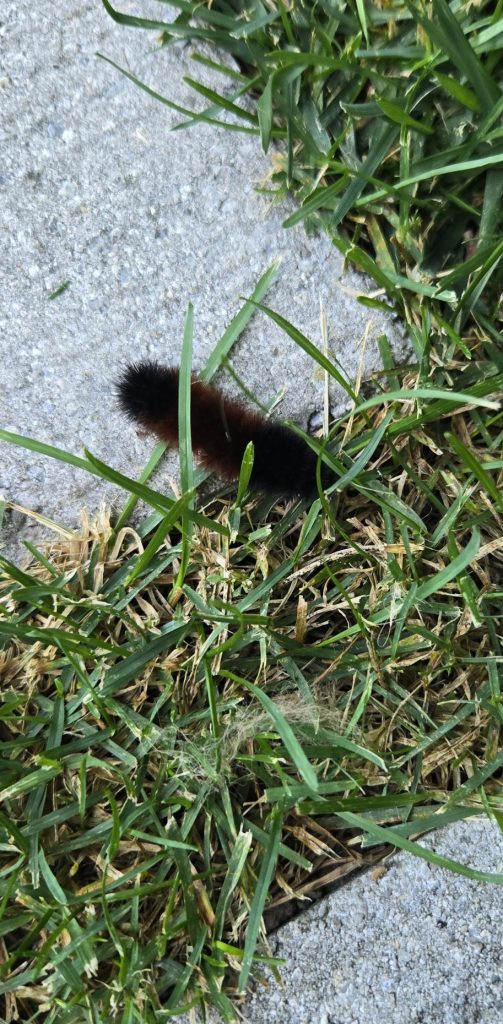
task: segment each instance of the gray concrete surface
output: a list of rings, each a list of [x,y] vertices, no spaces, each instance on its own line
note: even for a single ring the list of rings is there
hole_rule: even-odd
[[[272,939],[272,953],[289,961],[282,970],[283,987],[257,988],[242,1010],[249,1024],[451,1024],[500,1024],[503,1020],[503,947],[502,943],[503,887],[466,879],[402,852],[388,861],[386,873],[375,880],[371,872],[348,884],[281,929]],[[423,838],[421,845],[479,870],[501,873],[503,866],[503,837],[498,827],[482,819],[474,818]]]
[[[153,102],[93,56],[100,49],[181,104],[198,105],[181,77],[190,72],[221,89],[222,82],[191,63],[188,49],[156,52],[152,36],[115,27],[96,0],[55,4],[50,0],[4,0],[0,15],[0,284],[1,426],[80,453],[84,445],[121,470],[134,476],[144,463],[152,446],[123,422],[114,405],[111,382],[121,364],[142,354],[176,361],[188,300],[195,304],[195,367],[200,366],[254,284],[275,257],[282,256],[281,271],[267,301],[318,341],[320,300],[328,318],[330,349],[354,380],[369,313],[349,294],[364,288],[360,278],[343,272],[342,263],[325,238],[306,238],[301,228],[286,233],[280,226],[286,209],[270,209],[252,188],[269,169],[255,139],[205,127],[169,134],[177,116]],[[495,1024],[503,1019],[501,996],[501,889],[480,886],[401,856],[378,883],[362,877],[282,931],[275,951],[289,955],[283,993],[256,994],[245,1008],[252,1021],[373,1024],[378,1021],[438,1024]],[[287,387],[278,413],[306,425],[309,415],[321,406],[322,381],[302,353],[263,316],[256,316],[232,356],[235,369],[264,402]],[[118,492],[81,472],[2,443],[0,459],[0,490],[10,499],[73,526],[83,505],[95,511],[102,498],[117,503]],[[448,846],[450,854],[490,868],[501,866],[501,836],[484,823],[471,823],[428,841]],[[403,337],[394,325],[374,313],[365,363],[368,370],[377,365],[376,336],[386,330],[400,359],[404,349]],[[34,534],[30,520],[14,515],[6,539]],[[176,473],[176,458],[162,467],[160,486]],[[47,296],[66,279],[70,288],[53,302]],[[150,6],[158,18],[161,5]]]

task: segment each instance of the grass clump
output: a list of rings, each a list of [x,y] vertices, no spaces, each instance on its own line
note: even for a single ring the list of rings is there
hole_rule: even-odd
[[[105,0],[105,9],[121,24],[159,31],[165,45],[182,39],[215,44],[215,61],[194,51],[194,59],[210,65],[230,84],[220,92],[208,88],[189,75],[185,79],[197,96],[211,102],[196,113],[177,107],[123,70],[130,79],[185,116],[178,129],[209,120],[228,130],[255,131],[265,152],[275,142],[271,190],[279,198],[291,190],[299,201],[299,209],[285,220],[286,227],[302,221],[308,226],[322,226],[353,264],[369,274],[412,322],[418,297],[427,298],[438,312],[448,303],[447,321],[462,327],[475,311],[488,334],[501,288],[503,161],[501,114],[503,110],[503,23],[501,3],[460,4],[437,0],[428,5],[407,0],[387,4],[301,1],[264,4],[259,0],[217,0],[207,3],[166,0],[178,14],[170,24],[122,14]],[[218,49],[236,60],[239,74],[217,58]],[[252,100],[253,109],[239,105],[243,95]]]
[[[30,546],[32,562],[22,569],[0,559],[0,669],[2,673],[0,829],[0,997],[5,1020],[161,1022],[185,1007],[213,1005],[226,1021],[234,1019],[233,998],[266,963],[276,969],[267,949],[266,928],[283,910],[379,857],[392,844],[475,879],[503,881],[423,849],[414,839],[426,830],[485,811],[501,823],[501,694],[503,577],[502,416],[503,369],[498,324],[501,277],[500,197],[502,188],[500,6],[402,5],[190,3],[180,1],[174,24],[133,22],[164,31],[163,42],[182,36],[211,41],[237,58],[233,95],[221,96],[193,85],[211,104],[189,121],[239,117],[240,94],[256,103],[242,126],[280,147],[270,188],[298,195],[299,210],[287,220],[323,226],[350,260],[374,277],[379,293],[366,302],[399,308],[414,346],[415,362],[405,369],[395,366],[385,338],[381,342],[384,368],[369,400],[350,390],[351,410],[319,445],[339,477],[331,493],[305,508],[246,497],[246,466],[237,492],[195,503],[187,407],[179,406],[183,495],[176,501],[150,487],[149,478],[164,449],[158,445],[140,481],[132,481],[90,455],[81,458],[3,431],[0,438],[72,463],[127,490],[125,509],[114,523],[105,515],[45,554]],[[262,304],[270,273],[251,298],[330,373],[338,372],[295,328]],[[249,302],[227,331],[205,369],[208,380],[224,361],[254,307]],[[192,318],[188,311],[180,380],[189,382]],[[152,509],[143,521],[131,526],[139,497]]]
[[[2,779],[0,825],[0,869],[3,879],[2,937],[6,954],[0,990],[7,1008],[27,1020],[164,1020],[167,1012],[210,1001],[228,1021],[234,1016],[230,1000],[269,959],[263,926],[279,919],[283,905],[312,895],[383,854],[383,843],[392,843],[473,878],[502,881],[423,850],[413,839],[425,830],[485,811],[501,817],[501,511],[484,483],[500,470],[498,458],[474,471],[462,453],[447,465],[427,426],[445,417],[456,436],[479,436],[475,427],[484,409],[481,382],[456,401],[434,397],[395,421],[387,394],[363,404],[338,430],[331,456],[350,481],[323,510],[318,500],[309,508],[248,500],[238,507],[223,495],[193,513],[185,502],[154,512],[137,527],[111,525],[107,517],[56,547],[49,559],[32,547],[34,561],[23,571],[1,558]],[[167,504],[171,499],[152,490],[152,502]],[[192,515],[189,550],[186,543],[186,516]],[[117,473],[99,463],[103,476]]]

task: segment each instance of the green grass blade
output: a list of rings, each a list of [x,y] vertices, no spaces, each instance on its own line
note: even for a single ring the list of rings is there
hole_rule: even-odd
[[[216,941],[222,937],[224,923],[226,915],[233,893],[241,878],[246,861],[249,854],[253,837],[251,832],[240,829],[235,841],[225,878],[221,888],[215,912],[215,919],[214,934]]]
[[[193,509],[193,471],[191,417],[191,390],[192,368],[193,328],[193,308],[190,302],[187,312],[180,364],[178,402],[178,419],[180,474],[180,483],[182,494],[189,494],[189,508]],[[177,583],[178,588],[182,586],[188,564],[190,554],[192,531],[191,521],[184,511],[182,518],[182,553]]]
[[[290,725],[274,702],[268,696],[264,691],[250,682],[243,679],[243,683],[254,695],[270,716],[285,746],[292,761],[305,782],[313,791],[317,790],[318,782],[316,773],[305,754]]]
[[[474,528],[470,539],[464,550],[447,565],[441,570],[433,576],[424,581],[418,588],[416,596],[417,602],[423,601],[445,587],[449,583],[462,573],[471,563],[475,558],[478,553],[480,546],[480,533],[478,529]]]
[[[201,374],[202,379],[209,382],[221,366],[235,343],[243,332],[255,312],[255,304],[260,302],[266,294],[277,276],[279,265],[279,260],[275,260],[261,276],[249,300],[245,300],[245,304],[235,316],[226,330],[215,346],[206,363]]]
[[[262,922],[262,916],[266,903],[270,885],[276,866],[281,835],[282,825],[282,816],[278,809],[272,812],[267,845],[264,851],[259,875],[252,904],[246,933],[243,960],[239,977],[238,988],[240,992],[244,991],[247,984]]]
[[[484,463],[463,443],[457,435],[449,433],[447,439],[453,450],[459,457],[461,461],[479,482],[483,489],[493,500],[498,509],[503,509],[503,497],[500,489],[495,483],[489,473],[484,467]]]
[[[430,863],[449,870],[455,873],[474,880],[499,884],[503,884],[503,874],[486,872],[471,868],[456,861],[438,854],[403,836],[392,828],[384,828],[368,820],[362,816],[349,812],[340,812],[340,817],[353,827],[360,828],[374,838],[384,843],[390,843]]]
[[[147,462],[138,479],[139,484],[144,484],[148,481],[155,470],[166,450],[167,446],[165,442],[158,442],[155,446]],[[139,500],[139,496],[132,494],[127,500],[118,518],[114,528],[116,533],[124,526],[131,521],[132,514]]]
[[[278,313],[258,301],[254,301],[251,296],[249,300],[279,326],[316,362],[335,379],[358,406],[360,401],[359,397],[348,382],[333,363],[298,329]]]

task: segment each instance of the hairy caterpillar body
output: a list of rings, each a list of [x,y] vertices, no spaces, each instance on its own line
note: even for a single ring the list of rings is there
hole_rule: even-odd
[[[210,385],[193,376],[191,386],[191,428],[193,453],[200,464],[230,480],[238,479],[244,452],[249,441],[254,444],[254,462],[250,482],[252,488],[271,495],[312,499],[317,495],[316,478],[317,456],[310,447],[285,424],[277,421],[269,421],[260,415],[247,409],[241,402],[227,397]],[[119,405],[129,418],[171,445],[178,446],[178,398],[179,368],[164,366],[154,361],[144,361],[128,365],[117,382]],[[334,476],[322,462],[321,478],[324,488],[332,482]]]

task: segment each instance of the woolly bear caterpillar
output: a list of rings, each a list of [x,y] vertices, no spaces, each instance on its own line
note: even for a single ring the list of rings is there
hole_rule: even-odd
[[[272,495],[312,499],[317,495],[316,480],[317,456],[313,450],[284,423],[265,420],[261,415],[247,409],[242,403],[226,396],[210,385],[193,377],[191,385],[191,427],[193,452],[199,463],[229,480],[238,479],[245,448],[251,440],[254,446],[254,461],[250,484],[252,488]],[[119,405],[127,416],[171,445],[178,446],[178,396],[179,372],[176,367],[167,367],[153,361],[142,361],[128,365],[117,382]],[[322,486],[327,487],[335,478],[327,466],[321,463]]]

